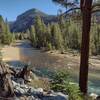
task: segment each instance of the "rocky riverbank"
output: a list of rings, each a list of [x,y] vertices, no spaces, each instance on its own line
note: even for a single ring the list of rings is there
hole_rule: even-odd
[[[18,99],[16,100],[22,100],[23,97],[23,100],[68,100],[68,95],[64,95],[64,94],[60,92],[56,93],[58,92],[49,91],[45,91],[41,88],[34,89],[36,88],[29,86],[25,84],[21,84],[14,81],[13,80],[14,90],[16,95],[16,99],[14,100]],[[22,78],[21,81],[23,81]]]
[[[20,70],[17,69],[17,70],[2,62],[0,64],[0,100],[68,100],[68,95],[66,95],[60,92],[55,92],[51,90],[47,91],[42,89],[43,88],[37,88],[37,89],[33,87],[28,85],[27,83],[31,81],[31,76],[30,78],[31,72],[30,68],[27,67],[29,66],[26,66]]]
[[[72,76],[76,83],[77,81],[78,83],[79,76],[78,78],[79,74],[78,75],[79,71],[79,65],[80,59],[78,58],[80,58],[79,54],[75,51],[70,51],[70,50],[64,54],[62,54],[57,51],[42,52],[41,50],[37,50],[32,47],[31,48],[31,44],[30,41],[25,40],[21,40],[21,41],[18,40],[10,46],[4,46],[1,51],[2,51],[2,57],[4,62],[8,62],[13,64],[10,64],[15,66],[20,66],[22,67],[19,62],[23,62],[26,63],[31,62],[31,63],[33,67],[42,69],[42,70],[47,68],[48,69],[53,70],[66,69],[70,70]],[[100,79],[99,75],[100,69],[100,56],[90,56],[89,63],[89,82],[88,86],[89,88],[89,92],[92,92],[100,95]],[[39,82],[39,87],[41,87],[40,84]],[[44,84],[43,86],[45,86]]]

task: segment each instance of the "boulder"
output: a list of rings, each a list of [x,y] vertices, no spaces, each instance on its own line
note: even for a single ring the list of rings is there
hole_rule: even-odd
[[[97,94],[93,93],[91,93],[90,96],[93,100],[97,100],[95,99],[99,96]]]
[[[15,90],[15,92],[21,95],[21,94],[25,94],[26,93],[25,90],[19,87],[16,87]]]
[[[17,83],[14,81],[13,80],[14,90],[15,92],[20,95],[25,94],[27,94],[30,88],[26,85],[24,84],[25,85],[18,83]]]
[[[21,96],[19,100],[68,100],[68,95],[66,95],[60,92],[56,92],[52,91],[48,92],[44,91],[42,88],[38,88],[36,89],[30,86],[24,84],[24,85],[17,83],[14,81],[13,82],[15,91],[18,96]]]

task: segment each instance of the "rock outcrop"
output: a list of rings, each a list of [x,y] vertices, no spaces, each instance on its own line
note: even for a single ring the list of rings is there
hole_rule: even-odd
[[[20,98],[23,100],[68,100],[68,95],[64,95],[64,94],[60,92],[56,92],[50,91],[49,92],[45,91],[41,88],[35,89],[35,88],[24,84],[24,85],[17,83],[14,81],[13,81],[15,93],[17,95],[16,99],[17,97],[17,100],[20,100]]]
[[[68,95],[64,95],[64,94],[60,92],[56,93],[58,92],[49,91],[45,91],[41,88],[37,88],[37,89],[26,84],[26,81],[29,82],[31,71],[31,69],[26,66],[21,70],[19,70],[18,74],[17,71],[13,68],[12,68],[6,64],[2,62],[0,64],[0,100],[8,100],[6,99],[13,100],[68,100]]]
[[[56,22],[57,21],[57,17],[53,15],[49,15],[44,13],[43,12],[38,10],[34,8],[32,9],[31,9],[25,12],[17,17],[16,21],[12,22],[11,24],[10,22],[10,28],[12,32],[23,32],[27,30],[27,28],[28,30],[30,26],[33,25],[34,25],[36,16],[41,16],[41,17],[47,25],[47,23]]]

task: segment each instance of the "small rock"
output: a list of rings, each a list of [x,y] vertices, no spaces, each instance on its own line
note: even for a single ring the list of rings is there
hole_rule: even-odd
[[[37,88],[39,89],[34,89],[33,93],[31,93],[35,96],[42,97],[43,96],[43,92],[44,92],[42,88]]]
[[[16,82],[20,84],[24,85],[24,79],[21,78],[17,78]]]
[[[43,93],[43,89],[42,88],[38,88],[37,91]]]
[[[95,100],[98,96],[97,94],[93,93],[92,94],[91,92],[90,97]]]
[[[30,78],[26,81],[31,82],[33,80]]]
[[[15,92],[19,93],[20,94],[24,94],[25,92],[25,90],[19,87],[16,87]]]

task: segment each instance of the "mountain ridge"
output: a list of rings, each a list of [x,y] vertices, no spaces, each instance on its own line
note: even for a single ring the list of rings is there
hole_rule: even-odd
[[[32,25],[34,25],[34,20],[36,16],[40,16],[44,21],[45,24],[49,24],[48,23],[57,21],[57,16],[55,15],[49,15],[37,9],[33,8],[34,9],[27,10],[27,11],[23,13],[18,16],[17,16],[16,20],[12,23],[10,23],[10,28],[12,32],[21,32],[25,31]]]
[[[58,19],[56,15],[49,15],[37,9],[33,8],[31,9],[26,11],[18,16],[17,17],[15,21],[13,22],[9,22],[10,26],[11,32],[24,32],[29,28],[30,28],[31,25],[34,25],[35,20],[36,16],[40,16],[46,25],[47,24],[53,22],[57,22],[58,20]],[[100,13],[94,13],[93,16],[96,16],[97,22],[100,23],[100,18],[99,20]],[[69,16],[66,17],[69,18]]]

